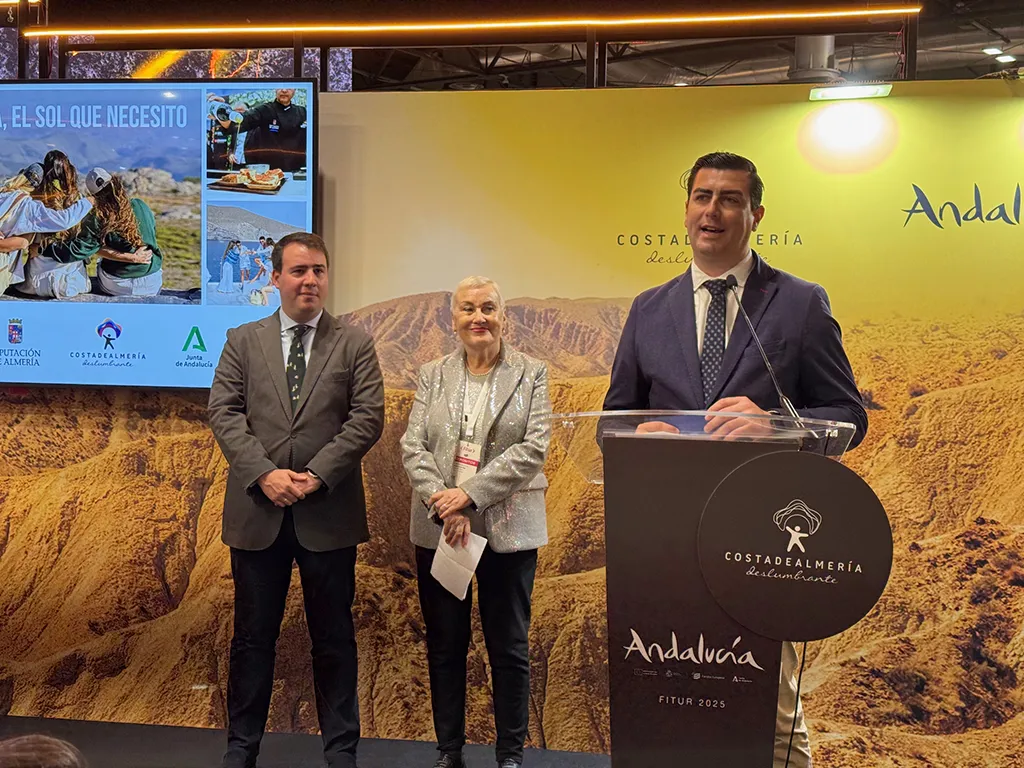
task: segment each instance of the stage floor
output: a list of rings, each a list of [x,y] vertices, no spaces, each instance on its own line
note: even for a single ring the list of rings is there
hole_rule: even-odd
[[[221,730],[17,717],[0,717],[0,738],[30,733],[41,733],[65,739],[74,744],[83,752],[92,768],[218,768],[226,736]],[[431,768],[437,755],[433,745],[421,742],[369,739],[360,741],[359,768]],[[260,768],[317,768],[322,765],[320,736],[271,733],[264,738],[259,763]],[[523,768],[609,768],[610,760],[608,756],[543,750],[527,750]],[[496,765],[492,747],[468,746],[465,753],[469,768],[483,768]]]

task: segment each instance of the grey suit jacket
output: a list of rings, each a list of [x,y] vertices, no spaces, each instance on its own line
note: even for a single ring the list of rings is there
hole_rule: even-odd
[[[481,423],[484,439],[480,471],[461,486],[477,507],[470,514],[473,532],[486,537],[492,550],[501,553],[534,549],[548,543],[544,495],[548,483],[542,471],[550,439],[550,409],[546,364],[503,344]],[[454,460],[459,441],[466,382],[464,350],[460,350],[422,366],[416,395],[402,443],[404,462],[412,487],[410,538],[415,545],[436,549],[442,528],[430,520],[425,502],[433,493],[453,486]]]
[[[230,466],[224,504],[222,539],[231,547],[255,551],[269,547],[277,537],[283,520],[283,510],[272,503],[256,483],[261,475],[275,469],[310,470],[323,480],[323,487],[291,507],[298,542],[309,551],[326,551],[355,545],[369,538],[360,460],[381,436],[384,419],[384,383],[371,336],[324,312],[317,327],[297,409],[293,415],[288,397],[279,314],[229,330],[209,396],[209,418],[213,433]]]

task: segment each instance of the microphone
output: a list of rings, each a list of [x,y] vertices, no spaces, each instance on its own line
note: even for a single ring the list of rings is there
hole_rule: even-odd
[[[778,382],[772,366],[757,335],[753,325],[743,306],[737,289],[738,283],[735,275],[729,275],[726,279],[727,288],[732,292],[737,302],[740,313],[743,317],[762,358],[764,364],[769,374],[781,406],[786,415],[802,426],[803,422],[791,402],[784,394]]]

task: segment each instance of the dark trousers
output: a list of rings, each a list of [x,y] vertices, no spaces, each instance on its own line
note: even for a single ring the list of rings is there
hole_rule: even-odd
[[[228,747],[223,762],[224,768],[252,768],[256,763],[260,742],[266,726],[273,684],[276,645],[284,613],[293,560],[298,562],[306,617],[311,640],[315,696],[326,761],[329,768],[354,768],[360,729],[357,696],[357,652],[351,608],[355,590],[356,547],[316,553],[303,548],[296,539],[292,515],[288,510],[276,541],[268,548],[257,552],[231,548],[231,564],[235,590],[234,605],[234,630],[231,644],[227,698],[228,720]]]
[[[529,716],[530,670],[528,635],[531,611],[531,598],[537,563],[537,550],[505,554],[496,553],[487,547],[480,561],[476,574],[481,622],[492,674],[495,725],[497,734],[496,755],[498,762],[510,758],[522,763]],[[466,741],[465,721],[468,647],[471,637],[472,584],[466,599],[459,601],[429,574],[435,550],[417,547],[416,552],[420,603],[426,626],[428,661],[434,725],[439,751],[448,754],[460,753]]]

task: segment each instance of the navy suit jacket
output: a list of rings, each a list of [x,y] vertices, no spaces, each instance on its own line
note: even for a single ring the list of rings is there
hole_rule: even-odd
[[[784,392],[802,417],[852,423],[857,428],[850,449],[860,443],[867,430],[867,416],[842,342],[840,326],[832,316],[826,291],[820,286],[772,268],[754,253],[754,266],[743,289],[742,303],[751,320]],[[692,276],[690,270],[671,281],[640,294],[632,303],[619,343],[604,404],[604,410],[701,410],[705,408],[697,343]],[[780,409],[780,403],[746,323],[738,316],[733,326],[711,402],[731,396],[746,396],[764,410]]]

